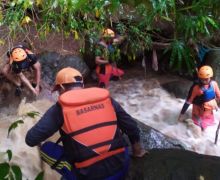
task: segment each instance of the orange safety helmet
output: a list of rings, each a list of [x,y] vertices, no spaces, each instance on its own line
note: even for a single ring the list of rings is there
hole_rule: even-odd
[[[106,29],[104,29],[103,32],[103,37],[110,37],[114,38],[115,36],[115,35],[114,31],[108,28]]]
[[[204,66],[203,66],[199,69],[198,73],[198,77],[202,79],[205,79],[213,77],[213,71],[211,67],[206,65]]]
[[[27,58],[27,54],[23,48],[17,47],[19,48],[14,48],[11,53],[11,56],[12,60],[17,62],[25,60]]]
[[[69,67],[61,69],[58,73],[57,73],[55,81],[55,85],[52,91],[56,91],[58,89],[59,85],[71,83],[77,83],[75,82],[83,83],[83,78],[81,81],[77,81],[75,77],[82,77],[82,74],[77,70],[73,68]]]

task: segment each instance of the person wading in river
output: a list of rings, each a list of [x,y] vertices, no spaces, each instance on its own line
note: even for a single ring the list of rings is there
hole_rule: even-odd
[[[198,71],[198,73],[199,83],[194,85],[192,89],[191,88],[190,93],[183,107],[179,116],[178,120],[181,121],[183,120],[183,115],[186,111],[191,103],[192,105],[193,103],[192,118],[195,124],[200,126],[203,131],[206,127],[214,124],[214,117],[213,110],[217,110],[218,108],[216,101],[216,98],[220,99],[220,91],[217,82],[211,79],[213,76],[213,71],[211,67],[206,65],[201,67]]]
[[[48,142],[44,143],[41,147],[41,157],[56,170],[63,175],[65,179],[79,179],[88,180],[92,179],[109,180],[120,180],[124,178],[128,169],[129,160],[127,144],[122,134],[125,133],[128,137],[132,147],[134,157],[141,157],[147,152],[140,146],[140,132],[134,119],[112,98],[111,98],[108,90],[101,88],[84,88],[83,78],[80,72],[73,68],[68,67],[61,70],[57,73],[54,90],[59,92],[59,101],[49,109],[38,122],[36,125],[29,130],[26,136],[26,143],[30,146],[34,146],[38,145],[58,131],[60,132],[61,136],[57,143]],[[62,140],[63,146],[57,144]]]

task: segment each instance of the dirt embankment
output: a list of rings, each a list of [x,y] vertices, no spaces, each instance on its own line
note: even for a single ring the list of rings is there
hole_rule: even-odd
[[[2,46],[0,43],[0,69],[5,62],[7,58],[6,54],[8,50],[14,46],[19,44],[22,43],[26,44],[31,47],[34,53],[39,54],[37,53],[41,53],[45,51],[54,51],[64,55],[67,54],[74,54],[74,55],[78,54],[80,46],[81,43],[82,45],[82,39],[76,40],[75,40],[73,35],[71,33],[70,36],[66,38],[63,33],[49,33],[45,39],[41,38],[40,38],[39,34],[35,29],[31,28],[24,33],[18,33],[15,38],[14,38],[7,36],[7,31],[6,29],[1,31],[0,34],[0,39],[2,43]]]

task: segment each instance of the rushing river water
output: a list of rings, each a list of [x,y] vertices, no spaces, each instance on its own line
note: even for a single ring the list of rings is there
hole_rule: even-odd
[[[186,117],[186,121],[181,123],[176,121],[185,100],[176,98],[161,88],[159,81],[155,78],[146,79],[137,77],[137,78],[121,80],[115,82],[111,82],[110,89],[111,94],[124,108],[132,116],[142,122],[152,127],[173,138],[180,140],[188,149],[199,153],[211,155],[220,156],[220,141],[218,145],[214,145],[215,132],[220,116],[219,112],[215,112],[216,124],[202,132],[198,126],[194,125],[190,117],[191,107],[187,112]],[[42,96],[42,98],[31,103],[27,103],[24,98],[18,106],[12,106],[2,107],[0,110],[0,152],[4,152],[8,149],[12,149],[13,155],[12,162],[20,165],[25,180],[26,179],[33,179],[41,170],[41,168],[46,169],[46,175],[45,179],[52,179],[54,180],[59,179],[59,176],[42,163],[39,158],[39,152],[37,147],[33,148],[27,146],[24,141],[26,133],[40,117],[32,118],[25,116],[26,112],[35,111],[40,112],[41,115],[54,103]],[[24,120],[24,124],[20,124],[19,127],[12,131],[8,138],[7,137],[8,128],[11,123],[21,118]]]

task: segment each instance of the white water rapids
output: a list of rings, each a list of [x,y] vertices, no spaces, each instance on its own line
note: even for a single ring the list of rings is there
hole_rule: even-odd
[[[215,132],[217,127],[218,121],[220,118],[220,111],[215,114],[216,125],[209,127],[203,132],[190,120],[191,108],[188,109],[186,117],[186,122],[181,123],[177,122],[177,118],[185,100],[176,98],[161,88],[158,80],[154,78],[150,78],[146,80],[143,78],[134,78],[132,79],[128,79],[115,82],[111,82],[110,89],[111,94],[124,108],[131,115],[135,118],[148,125],[173,138],[180,140],[188,149],[199,153],[211,155],[220,156],[220,139],[218,142],[219,145],[214,145]],[[23,177],[25,179],[34,179],[41,170],[41,168],[45,169],[45,165],[43,165],[39,158],[38,148],[32,148],[27,146],[24,141],[26,133],[40,117],[33,119],[29,117],[23,117],[24,124],[20,124],[19,127],[12,131],[8,139],[7,136],[8,126],[13,122],[19,119],[28,112],[33,111],[38,111],[41,115],[54,103],[46,99],[37,100],[30,103],[26,103],[24,98],[18,107],[5,107],[0,109],[0,152],[4,152],[8,149],[12,149],[13,155],[12,162],[19,165],[22,169]],[[59,179],[59,176],[53,171],[46,167],[46,175],[45,179],[53,179],[54,180]]]

